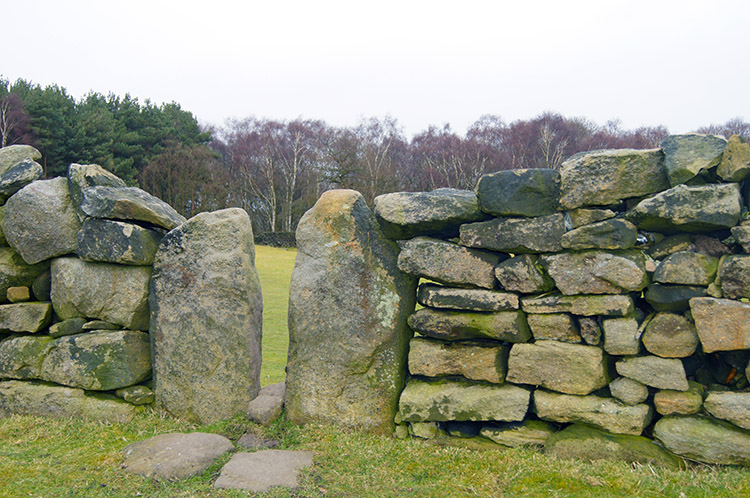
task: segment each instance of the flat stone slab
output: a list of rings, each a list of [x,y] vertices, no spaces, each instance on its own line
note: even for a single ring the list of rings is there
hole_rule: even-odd
[[[633,312],[634,306],[632,298],[626,295],[576,295],[572,296],[553,295],[542,297],[528,297],[522,298],[522,309],[528,313],[556,313],[567,312],[574,315],[589,316],[624,316]]]
[[[645,385],[661,389],[667,389],[681,391],[687,391],[689,387],[683,364],[680,359],[672,358],[665,358],[649,355],[647,356],[627,357],[619,361],[614,365],[619,374],[637,381]]]
[[[480,435],[487,438],[500,445],[508,447],[534,446],[543,445],[548,438],[557,431],[554,425],[540,420],[526,420],[520,423],[516,422],[504,423],[497,426],[485,426],[481,428]]]
[[[490,221],[465,224],[460,227],[460,236],[461,244],[465,246],[516,254],[527,253],[556,252],[562,249],[560,242],[562,236],[565,232],[565,228],[563,214],[556,213],[551,215],[534,218],[496,218]]]
[[[488,313],[476,312],[465,312],[449,310],[440,310],[428,308],[424,308],[409,316],[407,322],[413,330],[425,335],[439,339],[451,340],[474,339],[481,338],[498,340],[516,343],[529,341],[532,336],[524,313],[520,311],[504,311]]]
[[[683,312],[689,309],[689,300],[692,298],[706,296],[706,288],[698,286],[674,285],[666,285],[654,283],[649,285],[645,293],[645,300],[657,311]]]
[[[41,153],[33,147],[29,145],[16,144],[0,148],[0,173],[4,172],[19,163],[25,160],[29,160],[38,161],[42,159]]]
[[[740,350],[750,348],[750,304],[732,300],[706,297],[696,297],[689,300],[691,313],[695,322],[695,326],[702,345],[705,352]]]
[[[750,431],[744,430],[725,422],[707,417],[695,416],[670,416],[661,418],[655,425],[653,435],[671,452],[689,459],[711,464],[736,465],[750,466]]]
[[[299,485],[299,476],[301,471],[313,464],[313,453],[305,451],[271,450],[265,450],[252,453],[236,453],[223,468],[219,477],[214,484],[214,488],[244,489],[254,492],[265,492],[274,487],[283,487],[295,490]]]
[[[555,313],[551,314],[527,314],[527,320],[533,336],[535,340],[547,339],[571,343],[581,343],[581,338],[576,321],[571,314],[564,313]]]
[[[419,286],[417,296],[417,300],[421,305],[434,308],[476,311],[503,311],[520,309],[519,299],[517,294],[486,289],[465,289],[448,287],[426,283]]]
[[[127,472],[157,479],[170,480],[184,479],[201,473],[214,463],[220,456],[235,449],[230,440],[218,434],[198,433],[169,433],[155,436],[151,438],[133,443],[125,447],[122,451],[124,458],[122,468]]]
[[[237,441],[237,445],[249,449],[271,449],[276,447],[280,444],[279,440],[267,438],[250,433],[244,435]]]
[[[184,223],[186,219],[165,202],[138,188],[130,187],[93,186],[83,189],[82,194],[81,209],[85,215],[96,218],[143,221],[170,230]]]
[[[84,165],[73,163],[68,167],[67,175],[70,194],[72,201],[81,221],[85,219],[86,216],[81,209],[81,205],[83,198],[83,190],[90,187],[97,186],[120,187],[127,187],[126,183],[114,174],[95,164],[90,164]]]
[[[542,263],[560,291],[565,295],[584,294],[618,294],[641,290],[648,284],[648,277],[645,266],[645,256],[639,251],[635,250],[610,252],[598,250],[579,251],[540,256]]]
[[[432,377],[459,375],[468,379],[484,381],[495,383],[504,383],[507,370],[507,363],[508,347],[498,343],[471,341],[458,341],[454,342],[416,337],[410,341],[408,364],[411,375],[418,375]]]

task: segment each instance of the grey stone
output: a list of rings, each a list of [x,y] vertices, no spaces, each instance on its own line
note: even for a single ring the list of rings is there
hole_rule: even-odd
[[[404,243],[398,256],[398,269],[410,275],[421,277],[451,285],[473,286],[491,289],[495,288],[495,279],[494,270],[495,266],[501,259],[501,255],[479,250],[471,249],[449,242],[425,237],[418,237]]]
[[[444,380],[425,381],[412,378],[407,384],[401,395],[399,407],[402,420],[408,422],[446,421],[520,421],[524,419],[528,409],[530,394],[530,390],[508,384],[501,385],[493,384],[479,384],[466,381]]]
[[[670,255],[658,264],[654,273],[653,278],[656,282],[667,284],[676,284],[700,286],[705,286],[711,283],[715,278],[718,266],[718,259],[695,252],[687,251],[679,251]]]
[[[469,191],[450,188],[442,188],[427,192],[402,192],[383,194],[374,199],[374,212],[386,236],[395,239],[406,239],[421,235],[453,237],[458,235],[459,224],[482,220],[484,216],[479,209],[479,203],[475,194]]]
[[[398,247],[382,235],[375,218],[359,193],[351,190],[333,190],[323,194],[312,209],[305,214],[299,223],[296,234],[298,249],[290,290],[289,321],[289,353],[287,366],[286,409],[288,419],[296,423],[327,423],[389,435],[393,433],[393,420],[397,409],[399,393],[405,380],[408,345],[411,333],[406,326],[406,317],[415,308],[416,280],[401,273],[397,265]]]
[[[159,232],[132,224],[118,221],[89,218],[84,221],[78,235],[78,256],[85,261],[95,261],[132,265],[151,265],[162,236]]]
[[[652,246],[649,252],[650,256],[658,260],[661,260],[674,253],[682,251],[695,251],[694,235],[685,233],[666,237]]]
[[[137,385],[133,386],[130,386],[118,389],[115,392],[116,396],[134,405],[144,405],[153,403],[155,398],[153,391],[146,386],[142,385]]]
[[[620,434],[612,434],[584,425],[574,424],[548,438],[545,444],[545,453],[561,458],[593,461],[606,460],[657,466],[676,470],[685,467],[681,461],[646,437]]]
[[[681,414],[686,415],[696,414],[701,408],[703,404],[704,394],[704,387],[698,383],[693,381],[689,381],[689,387],[688,391],[660,390],[654,394],[653,403],[658,413],[664,416]]]
[[[658,356],[670,358],[684,358],[693,354],[698,346],[699,340],[695,326],[682,315],[665,312],[661,312],[656,314],[646,327],[641,339],[645,347],[649,352]]]
[[[249,402],[247,409],[247,415],[250,420],[264,426],[268,426],[279,417],[282,411],[284,403],[283,396],[271,396],[262,394]]]
[[[722,292],[723,297],[735,299],[750,297],[750,255],[732,255],[721,258],[718,269],[718,275],[717,280]]]
[[[34,161],[27,159],[0,173],[0,203],[4,203],[8,198],[27,185],[43,177],[44,173],[42,166]]]
[[[5,208],[3,204],[1,207],[0,205],[0,246],[7,246],[7,239],[6,239],[3,227],[4,225],[4,210]]]
[[[437,310],[424,307],[408,317],[408,324],[413,330],[425,335],[439,339],[453,340],[468,339],[492,339],[510,342],[525,342],[532,338],[524,313],[520,311],[505,311],[488,313],[480,312],[467,312],[448,310]]]
[[[689,309],[689,300],[695,297],[701,297],[706,296],[706,287],[674,285],[650,284],[645,294],[645,300],[657,311],[683,312]]]
[[[280,383],[271,384],[262,388],[259,392],[258,396],[266,396],[284,398],[286,391],[286,386],[285,382],[278,382]]]
[[[611,355],[637,355],[641,350],[641,333],[638,321],[634,318],[624,317],[626,318],[613,318],[602,321],[602,326],[604,338],[604,350]]]
[[[268,449],[277,447],[281,443],[277,440],[249,433],[244,435],[237,441],[237,445],[245,448],[254,449]]]
[[[9,245],[15,249],[28,264],[34,264],[58,256],[77,252],[77,233],[81,226],[72,204],[68,190],[67,181],[63,178],[54,178],[50,180],[41,180],[33,182],[20,190],[8,200],[5,207],[4,232]]]
[[[212,423],[245,412],[247,405],[260,389],[262,306],[261,289],[254,263],[255,255],[252,229],[248,214],[238,207],[214,212],[198,214],[164,237],[155,258],[149,296],[151,315],[150,331],[155,383],[154,387],[157,403],[173,415],[202,423]]]
[[[684,185],[679,185],[642,201],[627,214],[628,219],[642,230],[672,233],[681,231],[688,232],[706,232],[729,228],[736,225],[740,216],[742,203],[739,185],[735,183],[729,184],[715,184],[691,187]]]
[[[746,253],[750,253],[750,226],[746,225],[740,225],[742,226],[731,227],[731,235],[735,238],[736,242],[742,246],[742,250]]]
[[[183,433],[175,433],[163,434],[130,444],[121,451],[124,457],[122,467],[126,472],[163,480],[173,480],[184,479],[202,473],[224,454],[235,449],[230,440],[221,435],[196,432],[187,434]]]
[[[695,248],[695,252],[697,252],[712,258],[720,258],[725,255],[729,255],[733,252],[726,244],[717,238],[702,234],[694,234],[692,238]]]
[[[664,190],[670,186],[663,165],[663,152],[659,149],[644,150],[626,149],[604,150],[576,154],[561,165],[561,206],[566,209],[594,205],[608,205],[623,199],[642,196]]]
[[[541,260],[559,290],[565,295],[582,294],[617,294],[641,290],[648,284],[648,277],[645,266],[645,258],[642,252],[636,250],[609,252],[596,250],[565,253],[540,256]]]
[[[665,158],[664,165],[671,185],[673,186],[684,183],[704,171],[719,165],[727,142],[725,138],[714,135],[704,135],[691,133],[682,135],[672,135],[664,139],[661,144]]]
[[[141,267],[85,262],[75,257],[67,257],[54,259],[51,266],[52,283],[51,298],[56,314],[62,319],[79,317],[100,319],[121,325],[131,330],[147,330],[149,326],[149,282],[152,272],[151,267]]]
[[[31,297],[31,291],[29,286],[16,286],[12,287],[9,287],[6,293],[7,300],[13,303],[21,303],[30,301]]]
[[[476,192],[481,210],[495,216],[519,216],[530,217],[550,215],[558,211],[560,191],[560,175],[558,171],[550,169],[535,168],[529,169],[506,170],[482,176],[477,183]]]
[[[71,199],[81,221],[84,221],[86,216],[81,209],[81,205],[83,198],[83,191],[87,188],[96,186],[119,187],[127,187],[126,183],[114,174],[95,164],[84,165],[73,163],[68,166],[67,176]]]
[[[523,310],[528,313],[554,313],[567,312],[574,315],[591,316],[601,315],[606,316],[624,316],[633,312],[634,306],[632,298],[626,295],[577,295],[573,296],[552,295],[541,297],[523,297],[521,301]]]
[[[564,313],[554,313],[552,314],[531,314],[527,315],[527,320],[533,336],[535,340],[546,339],[572,343],[580,343],[581,339],[576,322],[570,314]]]
[[[33,294],[38,301],[51,301],[51,274],[49,270],[48,263],[40,263],[40,265],[44,265],[45,270],[36,277],[31,284],[31,287]],[[21,260],[20,256],[17,257]]]
[[[42,363],[52,344],[52,338],[47,336],[13,335],[0,341],[0,378],[23,379],[36,379],[40,377]]]
[[[526,446],[536,446],[543,445],[550,436],[555,433],[556,429],[552,424],[539,420],[531,420],[527,419],[522,422],[512,422],[500,424],[499,426],[483,426],[480,431],[481,436],[485,437],[500,445],[512,448]]]
[[[523,254],[508,259],[499,263],[495,269],[495,275],[501,286],[505,290],[527,294],[540,293],[549,291],[553,289],[555,285],[554,281],[548,275],[539,261],[538,257],[534,255]]]
[[[615,365],[618,374],[633,379],[646,385],[660,389],[667,389],[681,391],[687,391],[689,387],[684,368],[682,363],[679,359],[669,358],[664,358],[648,355],[649,356],[628,357],[617,361]]]
[[[607,358],[601,349],[597,347],[565,343],[547,340],[539,340],[532,344],[513,344],[509,355],[507,381],[513,383],[541,386],[564,393],[585,395],[606,386],[609,381]]]
[[[6,298],[8,288],[16,286],[33,286],[34,280],[49,269],[49,262],[45,261],[34,265],[28,265],[16,251],[9,247],[0,247],[0,296]],[[37,296],[38,299],[42,300]]]
[[[716,418],[728,421],[734,425],[744,429],[750,429],[750,392],[714,392],[709,392],[703,404],[707,412]]]
[[[582,208],[578,208],[566,212],[567,220],[569,220],[570,229],[575,229],[583,226],[592,224],[609,219],[614,218],[617,214],[616,212],[610,209]]]
[[[468,379],[498,383],[503,383],[506,377],[507,367],[508,347],[497,343],[465,341],[455,342],[448,342],[426,338],[414,337],[410,342],[408,365],[410,374],[431,377],[458,375]]]
[[[141,221],[171,230],[185,223],[186,219],[165,202],[138,188],[130,187],[93,186],[83,189],[82,194],[81,209],[86,216],[98,218]]]
[[[695,326],[704,352],[709,353],[717,351],[726,351],[750,349],[750,304],[740,302],[732,300],[703,297],[698,297],[690,300],[690,306],[691,314],[695,322]]]
[[[59,386],[54,386],[42,383],[15,380],[11,381],[0,382],[0,418],[8,417],[13,414],[22,415],[32,415],[40,417],[67,419],[81,419],[113,423],[127,423],[132,420],[138,409],[133,405],[110,395],[100,394],[90,394],[81,389]]]
[[[92,321],[86,321],[82,326],[83,331],[91,330],[121,330],[123,326],[102,320],[90,320]]]
[[[609,384],[609,388],[611,395],[627,405],[636,405],[642,403],[648,398],[649,392],[648,388],[640,382],[624,377],[618,377]]]
[[[451,288],[433,284],[424,283],[419,286],[417,293],[417,300],[421,305],[433,308],[478,311],[501,311],[516,310],[520,307],[518,294],[491,290]]]
[[[586,317],[578,317],[578,326],[581,337],[586,344],[597,346],[601,344],[602,330],[599,322],[596,318]]]
[[[44,329],[50,322],[52,318],[52,307],[50,303],[32,302],[0,305],[0,329],[9,330],[15,332],[21,332],[36,333]]]
[[[563,423],[578,422],[592,425],[609,432],[620,434],[640,435],[649,424],[653,415],[653,409],[648,404],[626,405],[617,400],[593,395],[581,396],[555,393],[543,390],[535,390],[533,403],[534,409],[538,416],[544,420]]]
[[[695,416],[671,416],[661,418],[656,424],[652,434],[671,452],[689,459],[711,464],[736,465],[750,466],[750,432],[736,427],[728,423],[705,417]]]
[[[461,244],[470,247],[486,249],[514,254],[527,253],[553,252],[561,250],[560,240],[565,230],[563,214],[557,213],[551,215],[534,218],[498,218],[484,222],[464,224],[460,228],[460,238]]]
[[[38,161],[42,159],[41,153],[33,147],[29,145],[16,144],[0,148],[0,173],[5,172],[17,164],[25,160]]]
[[[265,492],[274,487],[281,487],[291,489],[295,489],[299,486],[300,472],[313,464],[313,453],[306,451],[272,450],[263,450],[258,452],[248,453],[236,453],[223,468],[213,487],[220,489],[242,489],[254,492]]]
[[[742,181],[750,177],[750,147],[745,138],[739,135],[732,135],[727,142],[721,160],[717,169],[717,175],[726,181],[735,182]]]
[[[582,226],[565,233],[561,239],[561,244],[563,248],[576,250],[591,249],[607,249],[612,250],[632,248],[635,244],[638,236],[636,227],[631,223],[625,220],[619,219],[611,219],[588,225]]]
[[[423,439],[434,439],[446,435],[446,431],[440,428],[439,424],[436,422],[413,422],[408,425],[409,429],[409,435]]]

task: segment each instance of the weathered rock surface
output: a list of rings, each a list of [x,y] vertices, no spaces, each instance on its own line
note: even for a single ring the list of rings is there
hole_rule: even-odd
[[[51,301],[51,274],[48,262],[39,263],[45,268],[43,272],[33,279],[31,286],[33,294],[38,301]],[[2,248],[0,248],[0,261],[2,261]],[[22,261],[19,255],[18,260]],[[0,281],[2,281],[1,277]]]
[[[546,339],[572,343],[580,343],[581,339],[576,322],[570,314],[564,313],[554,313],[552,314],[531,314],[527,315],[527,320],[533,336],[535,340]]]
[[[505,311],[488,313],[476,312],[467,312],[424,308],[409,316],[408,323],[411,329],[425,335],[439,339],[451,340],[472,339],[493,339],[510,342],[527,342],[532,336],[524,313],[520,311]]]
[[[661,191],[669,187],[669,183],[663,167],[663,152],[659,149],[644,150],[623,149],[619,150],[603,150],[576,154],[561,164],[561,206],[566,209],[595,205],[608,205],[623,199],[641,196]]]
[[[586,395],[608,384],[607,358],[599,347],[571,344],[548,340],[538,340],[532,344],[513,344],[508,359],[508,373],[506,378],[508,382],[541,386],[564,393]]]
[[[596,250],[584,251],[540,256],[540,258],[550,276],[554,280],[557,287],[565,295],[582,294],[618,294],[643,289],[648,283],[648,277],[645,267],[645,256],[639,251],[626,251],[608,252]]]
[[[644,296],[646,301],[657,311],[662,311],[681,312],[689,309],[689,300],[694,297],[699,297],[706,296],[706,287],[675,285],[650,284]]]
[[[24,302],[22,303],[0,305],[0,329],[7,330],[14,332],[20,332],[37,333],[46,327],[50,322],[52,318],[52,307],[50,303],[32,302]]]
[[[0,296],[6,297],[8,288],[16,286],[33,286],[35,279],[49,269],[49,262],[45,261],[34,265],[28,265],[16,251],[9,247],[0,247]]]
[[[664,139],[661,144],[665,157],[664,166],[671,185],[673,186],[684,183],[704,171],[716,166],[720,163],[727,141],[724,137],[691,133],[692,134],[673,135]]]
[[[623,317],[625,318],[615,318],[602,321],[602,326],[604,338],[604,350],[611,355],[637,355],[641,350],[641,333],[638,321],[634,318]]]
[[[54,383],[91,390],[113,390],[136,384],[151,377],[151,363],[149,337],[147,333],[138,331],[101,331],[67,336],[57,339],[53,342],[42,363],[40,378]]]
[[[668,233],[681,231],[690,232],[705,232],[729,228],[736,225],[740,216],[742,204],[739,185],[735,183],[728,184],[715,184],[691,187],[679,185],[642,201],[626,215],[640,229]]]
[[[70,195],[75,209],[78,214],[82,222],[86,216],[81,209],[81,204],[83,200],[83,191],[87,188],[96,186],[119,187],[123,188],[127,186],[125,182],[114,174],[95,164],[84,165],[73,163],[68,166],[67,176]]]
[[[627,405],[635,405],[643,402],[648,398],[649,392],[648,388],[641,383],[626,377],[618,377],[609,384],[609,388],[611,395]]]
[[[528,294],[547,292],[553,289],[555,285],[554,281],[548,275],[539,261],[538,257],[534,255],[523,254],[508,259],[499,263],[495,269],[495,275],[502,288],[508,291],[517,292]]]
[[[563,248],[574,250],[593,249],[607,249],[611,250],[626,249],[632,248],[635,244],[638,236],[636,227],[628,221],[620,219],[610,219],[596,223],[579,227],[563,234],[561,240],[561,244]]]
[[[684,358],[693,354],[699,343],[698,335],[694,325],[682,315],[664,312],[656,314],[646,327],[641,339],[645,347],[650,353],[667,358]]]
[[[77,334],[83,332],[83,327],[86,322],[86,319],[78,317],[64,320],[51,325],[48,332],[51,337],[59,337]]]
[[[621,434],[613,434],[580,424],[574,424],[548,438],[545,444],[545,453],[561,458],[595,461],[602,460],[622,461],[630,463],[638,463],[674,469],[678,469],[684,467],[680,460],[662,448],[646,437]]]
[[[530,391],[521,387],[510,385],[479,384],[462,381],[445,380],[429,381],[410,379],[401,395],[399,412],[403,421],[410,422],[437,421],[520,421],[524,419],[529,405]]]
[[[243,435],[237,442],[237,445],[245,448],[254,449],[276,448],[281,443],[275,439],[267,438],[251,433]]]
[[[0,383],[0,417],[8,417],[13,414],[68,419],[82,419],[106,422],[127,423],[131,421],[137,410],[135,406],[110,395],[99,394],[91,395],[80,389],[52,385],[25,381],[5,381]]]
[[[703,404],[707,412],[716,418],[725,420],[743,429],[750,429],[750,392],[721,392],[716,391],[709,392]]]
[[[633,312],[634,306],[632,297],[624,295],[578,295],[572,296],[553,295],[542,297],[522,297],[522,309],[528,313],[554,313],[567,312],[574,315],[591,316],[601,315],[606,316],[624,316]]]
[[[130,187],[93,186],[83,189],[82,194],[81,209],[85,215],[96,218],[143,221],[169,230],[174,229],[186,221],[184,217],[163,201],[138,188]]]
[[[450,285],[473,286],[491,289],[495,287],[494,267],[500,261],[501,256],[490,252],[471,249],[449,242],[425,237],[417,237],[404,243],[398,256],[398,268],[408,274],[433,280]]]
[[[116,390],[115,395],[129,403],[135,405],[142,405],[154,403],[155,396],[152,390],[146,386],[142,385],[135,385],[122,388]]]
[[[72,204],[65,178],[54,178],[50,180],[41,180],[33,182],[20,190],[8,200],[5,206],[4,232],[9,245],[15,249],[28,264],[34,264],[58,256],[77,252],[77,233],[81,225]]]
[[[250,420],[265,426],[269,425],[280,416],[284,405],[285,387],[285,383],[278,383],[262,388],[257,397],[248,403],[247,415]]]
[[[687,391],[689,387],[684,368],[682,362],[678,359],[668,359],[650,355],[648,356],[629,357],[618,361],[615,365],[617,372],[621,375],[640,382],[646,385],[660,389],[668,389],[680,391]]]
[[[598,345],[601,343],[602,331],[599,321],[595,318],[587,317],[578,317],[577,320],[581,337],[586,344],[593,345]]]
[[[410,342],[408,360],[409,374],[431,377],[458,375],[468,379],[498,383],[503,383],[506,377],[507,367],[508,347],[497,343],[471,341],[449,342],[425,338],[415,337]]]
[[[0,173],[4,172],[19,163],[25,160],[38,161],[42,159],[41,152],[29,145],[16,144],[0,148]]]
[[[0,341],[0,378],[23,379],[38,379],[40,375],[42,362],[52,343],[52,338],[47,336],[13,335]]]
[[[37,162],[27,159],[0,173],[0,203],[4,203],[8,198],[27,185],[43,177],[44,174],[43,169]]]
[[[540,418],[550,421],[563,423],[578,422],[592,425],[609,432],[620,434],[640,435],[650,422],[653,415],[652,408],[648,404],[628,405],[624,404],[612,398],[606,398],[592,395],[582,396],[555,393],[543,390],[535,390],[534,395],[534,410]]]
[[[570,229],[575,229],[583,226],[592,224],[609,219],[614,218],[617,214],[616,212],[610,209],[584,208],[578,208],[566,212],[565,215]]]
[[[286,407],[288,419],[296,423],[330,423],[385,434],[392,434],[394,417],[405,376],[408,344],[411,333],[405,325],[405,317],[414,310],[416,280],[402,274],[397,265],[398,247],[384,238],[373,215],[360,194],[351,190],[333,190],[323,194],[314,207],[303,216],[297,230],[298,251],[290,289],[289,324],[290,342],[287,368]]]
[[[164,237],[157,253],[150,288],[151,327],[150,331],[157,403],[174,415],[203,423],[209,423],[228,418],[245,411],[247,405],[260,389],[261,335],[262,298],[260,285],[254,263],[255,254],[251,224],[246,212],[238,208],[198,214]]]
[[[26,302],[30,301],[31,297],[31,291],[29,286],[15,286],[13,287],[9,287],[6,294],[7,299],[12,303],[19,303]]]
[[[742,181],[750,177],[750,145],[741,135],[732,135],[726,144],[721,160],[717,169],[717,175],[726,181],[735,182]]]
[[[514,422],[504,423],[497,426],[485,426],[481,428],[480,435],[489,439],[496,443],[506,447],[536,446],[543,445],[550,436],[555,433],[556,429],[552,424],[539,420],[527,420],[520,422]]]
[[[162,234],[154,230],[144,228],[137,225],[117,221],[89,218],[84,221],[78,236],[78,256],[85,261],[96,261],[132,265],[152,265]]]
[[[731,228],[731,233],[737,242],[737,243],[741,245],[744,252],[749,254],[750,250],[750,226],[746,225],[742,225]]]
[[[709,353],[716,351],[725,351],[750,349],[750,304],[724,299],[718,299],[706,297],[698,297],[690,300],[690,309],[704,352]]]
[[[54,259],[51,266],[52,281],[51,300],[56,313],[62,319],[80,317],[100,319],[121,325],[131,330],[147,330],[149,326],[149,282],[152,272],[151,267],[141,267],[85,262],[75,257],[67,257]]]
[[[434,308],[479,311],[499,311],[516,310],[520,307],[518,295],[513,293],[481,289],[466,289],[446,287],[433,284],[424,283],[419,286],[417,294],[417,300],[421,305]]]
[[[374,212],[386,236],[395,239],[406,239],[421,235],[439,235],[447,237],[454,237],[458,235],[458,226],[463,223],[479,221],[485,217],[479,208],[477,197],[473,192],[449,188],[442,188],[427,192],[402,192],[383,194],[374,199]]]
[[[694,416],[670,416],[659,419],[654,428],[654,436],[671,452],[689,459],[711,464],[742,465],[746,466],[750,465],[750,432],[736,427],[728,423],[706,417]]]
[[[723,297],[734,299],[745,298],[750,297],[750,255],[730,255],[722,258],[719,264],[718,275],[718,281]]]
[[[704,394],[704,387],[700,384],[693,381],[689,381],[689,387],[688,391],[660,390],[654,394],[653,403],[658,413],[665,416],[670,415],[689,415],[697,413],[701,408],[703,404]]]
[[[516,254],[527,253],[555,252],[563,249],[559,242],[565,231],[563,214],[557,213],[551,215],[534,218],[496,218],[490,221],[466,224],[460,226],[460,236],[461,244],[466,246]]]
[[[313,453],[306,451],[272,450],[263,450],[251,453],[245,452],[235,454],[223,468],[213,487],[221,489],[242,489],[254,492],[265,492],[274,487],[282,487],[295,490],[299,485],[299,476],[301,471],[313,464]]]
[[[220,456],[234,449],[230,440],[218,434],[198,433],[170,433],[155,436],[151,438],[133,443],[125,447],[122,452],[124,457],[122,468],[127,472],[158,479],[169,480],[185,479],[201,473],[214,463]]]
[[[530,217],[550,215],[558,211],[560,191],[560,175],[558,171],[550,169],[535,168],[527,169],[506,170],[482,176],[477,184],[476,191],[481,210],[495,216],[521,216]]]
[[[695,252],[694,235],[685,233],[682,234],[670,235],[657,242],[650,248],[649,253],[652,258],[659,260],[663,259],[676,252],[683,251],[693,251]]]
[[[715,278],[718,266],[718,259],[695,252],[687,251],[680,251],[672,254],[658,264],[654,273],[653,278],[656,282],[667,284],[676,284],[700,286],[705,286],[711,283]]]

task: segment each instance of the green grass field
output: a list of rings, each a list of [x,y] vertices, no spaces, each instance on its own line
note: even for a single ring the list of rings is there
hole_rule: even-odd
[[[138,415],[131,424],[106,424],[76,420],[53,420],[16,416],[0,421],[0,497],[148,497],[152,498],[261,496],[266,497],[438,497],[719,497],[736,498],[750,495],[750,469],[696,466],[680,471],[669,471],[646,466],[606,462],[591,463],[558,460],[533,449],[479,450],[438,446],[417,440],[405,441],[346,432],[332,427],[296,427],[281,419],[268,428],[262,428],[241,417],[210,426],[199,426],[171,419],[151,410]],[[281,439],[283,448],[312,450],[315,454],[315,464],[306,474],[301,488],[294,492],[279,490],[262,495],[230,490],[214,490],[211,486],[228,455],[203,474],[182,482],[159,482],[122,472],[120,451],[128,444],[160,433],[195,430],[219,433],[235,439],[248,431]],[[262,384],[266,385],[283,380],[287,343],[286,316],[288,285],[295,251],[258,247],[256,261],[265,294]]]

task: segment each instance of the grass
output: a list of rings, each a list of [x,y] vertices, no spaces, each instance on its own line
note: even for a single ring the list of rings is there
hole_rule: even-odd
[[[148,497],[152,498],[193,497],[239,497],[256,496],[265,498],[298,497],[431,497],[442,498],[465,497],[728,497],[750,496],[750,469],[691,466],[686,470],[674,471],[616,462],[592,463],[558,460],[533,449],[481,450],[438,446],[417,440],[403,441],[348,432],[331,427],[309,426],[302,428],[290,424],[282,418],[268,428],[259,427],[241,416],[217,424],[200,426],[166,417],[155,411],[139,413],[131,424],[106,424],[76,420],[47,420],[35,417],[15,416],[0,420],[0,497]],[[234,441],[247,431],[281,439],[283,448],[314,451],[316,464],[304,475],[302,487],[296,491],[278,490],[259,495],[235,490],[214,490],[211,486],[228,455],[200,475],[181,482],[160,482],[125,473],[120,469],[122,449],[128,444],[160,433],[195,430],[224,434]],[[283,380],[287,346],[286,315],[288,284],[295,251],[257,247],[257,262],[265,299],[262,381],[264,385]]]

